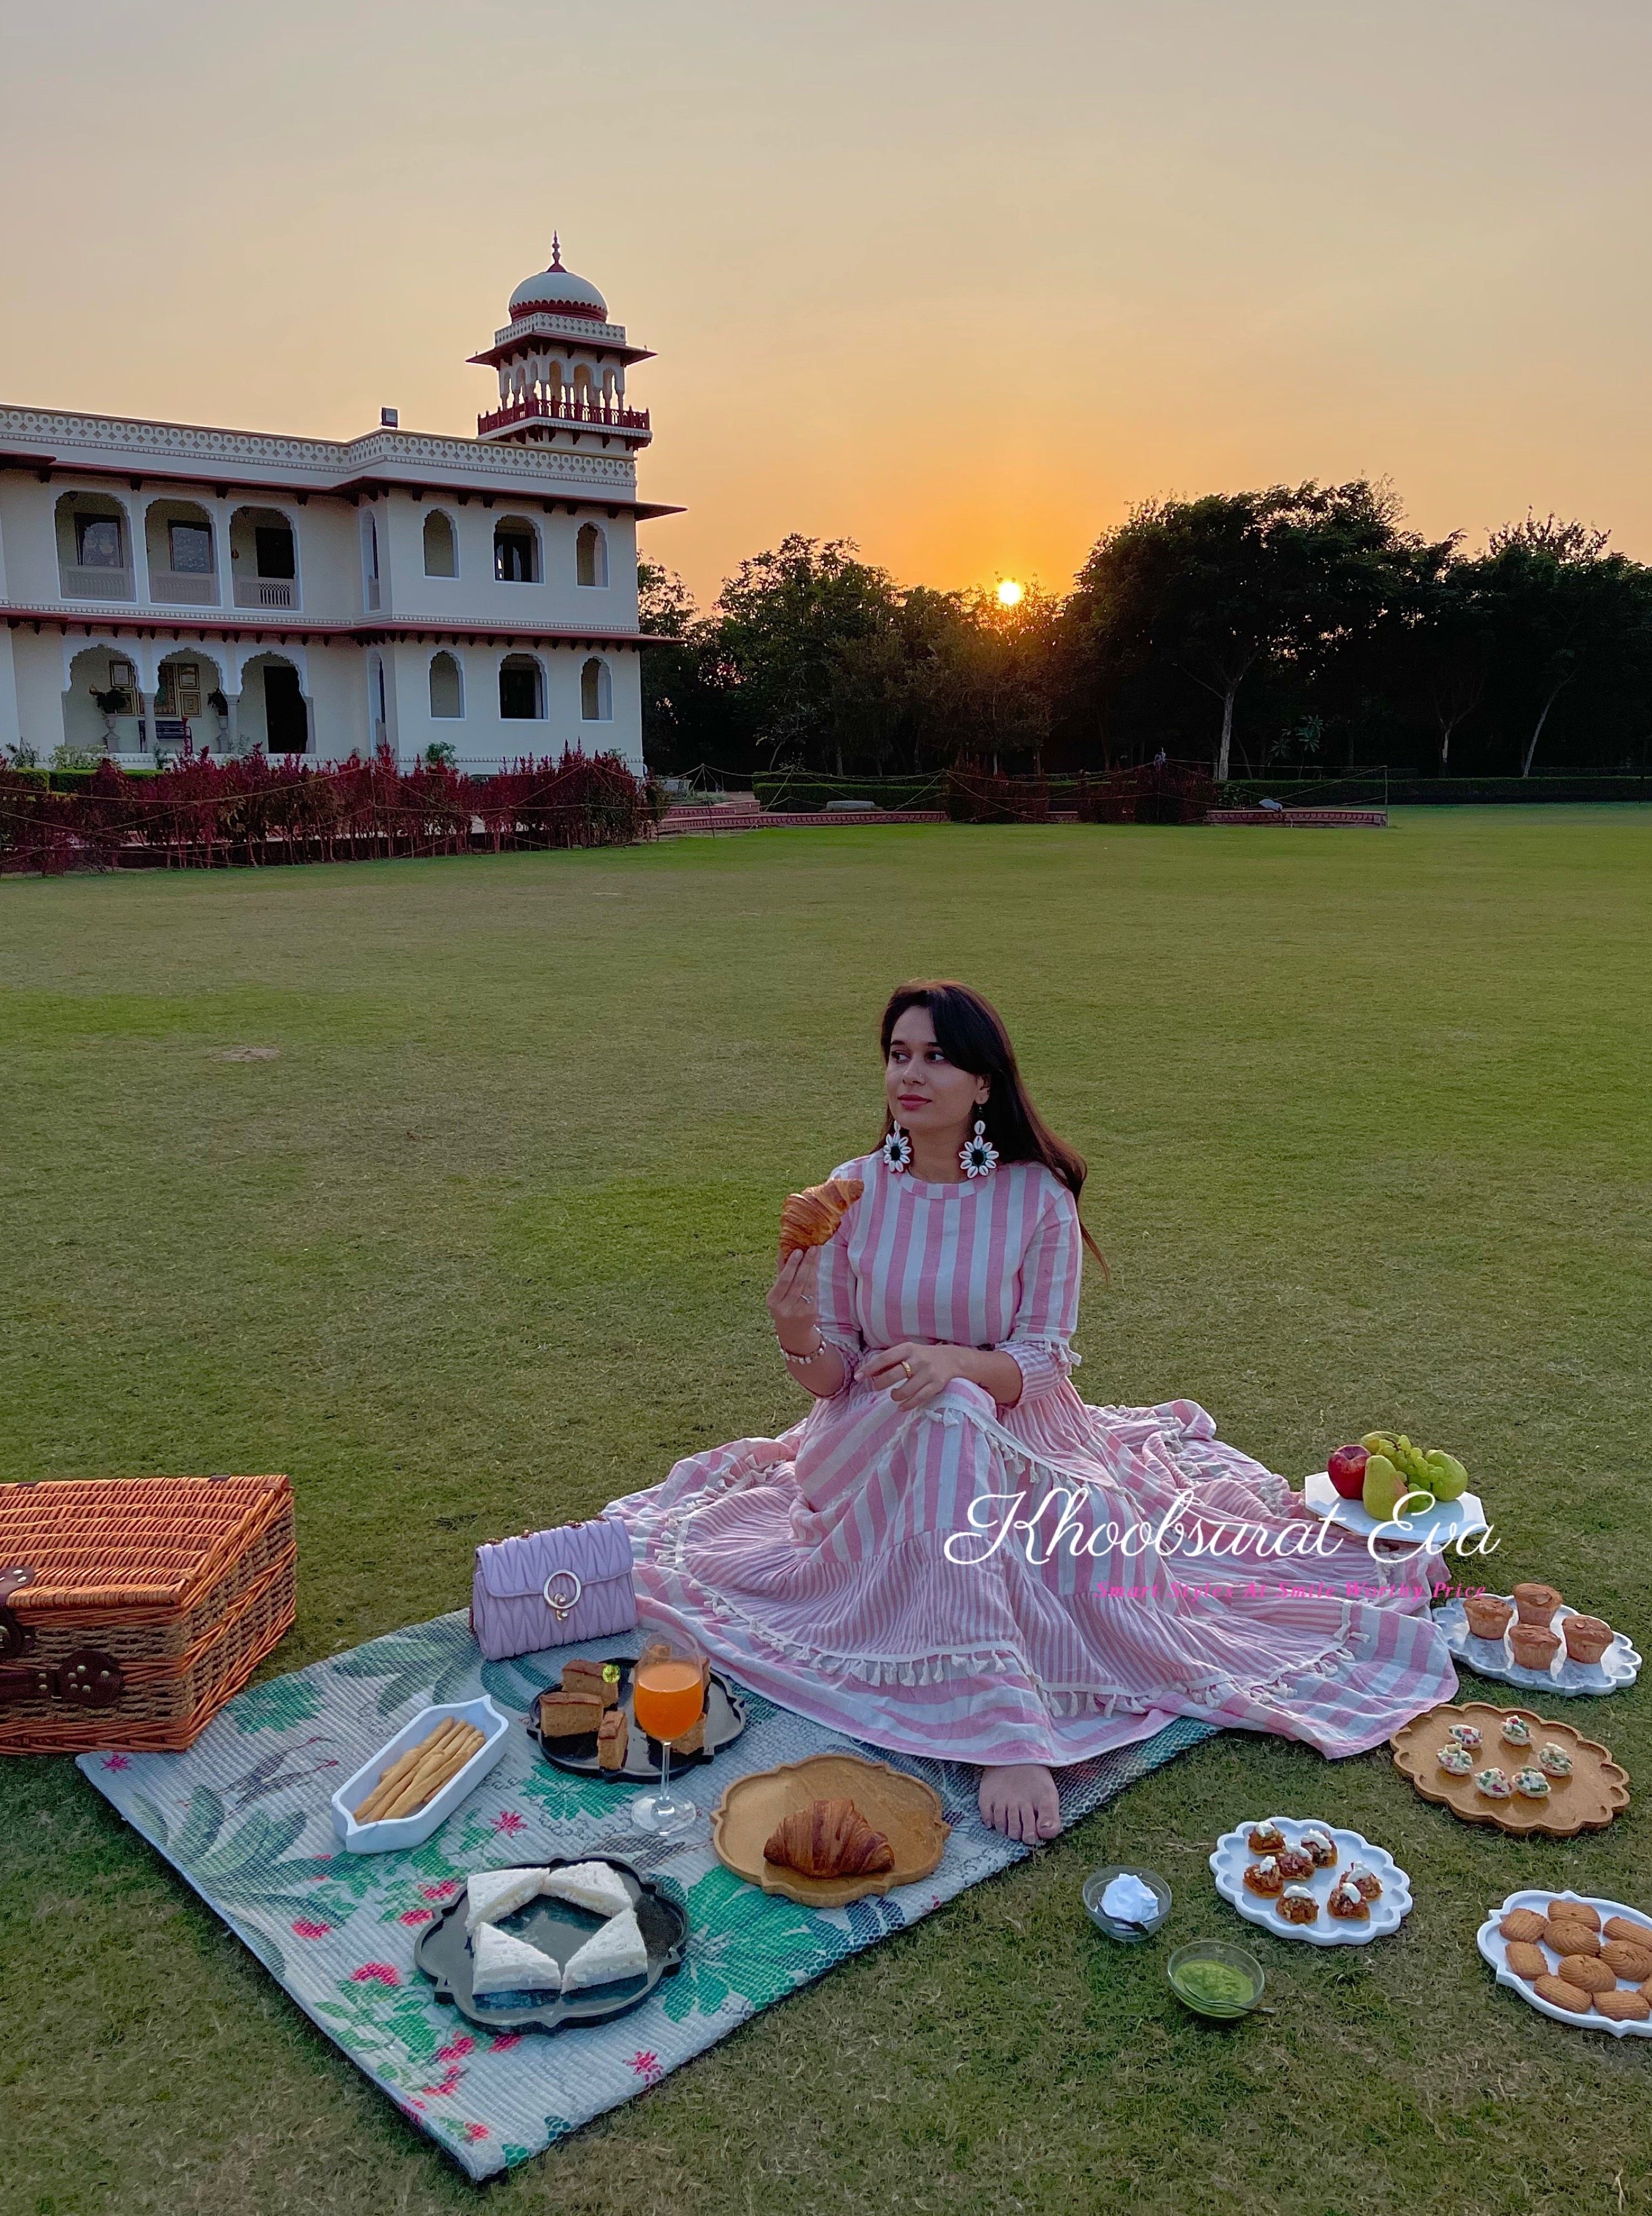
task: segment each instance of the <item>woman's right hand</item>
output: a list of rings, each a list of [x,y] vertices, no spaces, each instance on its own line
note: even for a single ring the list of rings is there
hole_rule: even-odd
[[[819,1260],[818,1248],[797,1249],[783,1260],[767,1296],[767,1309],[782,1347],[792,1354],[807,1355],[817,1347],[821,1337],[817,1305]]]

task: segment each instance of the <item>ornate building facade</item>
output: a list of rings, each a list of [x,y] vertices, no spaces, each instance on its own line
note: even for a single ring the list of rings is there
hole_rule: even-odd
[[[404,432],[388,409],[379,428],[353,440],[313,440],[0,405],[0,748],[26,749],[47,764],[61,748],[138,765],[182,748],[229,755],[252,749],[333,762],[386,744],[404,764],[444,743],[461,766],[481,769],[529,755],[614,750],[642,769],[636,552],[638,520],[678,511],[638,499],[636,456],[650,439],[649,415],[626,404],[626,370],[650,354],[630,343],[595,286],[563,267],[558,246],[548,267],[515,289],[504,325],[474,360],[497,372],[499,407],[480,416],[475,439]]]

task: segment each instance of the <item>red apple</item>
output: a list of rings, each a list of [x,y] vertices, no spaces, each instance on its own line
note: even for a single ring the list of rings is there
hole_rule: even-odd
[[[1369,1457],[1368,1450],[1359,1443],[1341,1446],[1328,1458],[1327,1469],[1331,1483],[1338,1494],[1346,1499],[1361,1499],[1365,1468]]]

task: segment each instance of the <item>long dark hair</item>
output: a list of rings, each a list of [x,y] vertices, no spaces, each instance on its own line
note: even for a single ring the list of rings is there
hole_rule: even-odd
[[[1027,1094],[1006,1025],[994,1006],[970,988],[953,980],[911,981],[897,987],[886,1005],[880,1021],[880,1052],[887,1065],[895,1025],[909,1008],[923,1007],[929,1013],[938,1045],[952,1067],[990,1080],[989,1097],[979,1111],[988,1137],[1004,1163],[1034,1160],[1044,1164],[1080,1200],[1088,1169],[1084,1157],[1047,1128]],[[1106,1274],[1106,1259],[1081,1221],[1082,1237]],[[886,1108],[884,1133],[887,1137],[895,1120]]]

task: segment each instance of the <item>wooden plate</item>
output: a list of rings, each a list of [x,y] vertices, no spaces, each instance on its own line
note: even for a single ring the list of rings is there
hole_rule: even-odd
[[[1570,1725],[1543,1718],[1529,1708],[1471,1702],[1441,1706],[1407,1725],[1390,1739],[1395,1765],[1424,1799],[1444,1805],[1464,1821],[1491,1823],[1512,1834],[1567,1837],[1586,1830],[1604,1829],[1630,1801],[1629,1777],[1605,1746],[1584,1738]],[[1535,1764],[1538,1746],[1550,1739],[1570,1755],[1575,1767],[1569,1779],[1553,1781],[1546,1800],[1489,1800],[1476,1791],[1471,1776],[1453,1777],[1438,1769],[1437,1756],[1451,1724],[1472,1721],[1482,1732],[1483,1745],[1476,1756],[1476,1769],[1497,1766],[1508,1772]],[[1520,1713],[1532,1727],[1533,1745],[1526,1751],[1505,1747],[1499,1738],[1502,1717]]]
[[[737,1779],[726,1788],[712,1816],[712,1842],[724,1866],[761,1890],[814,1908],[834,1908],[928,1877],[939,1865],[950,1832],[939,1795],[926,1782],[896,1768],[845,1755],[823,1754]],[[886,1835],[895,1855],[895,1868],[880,1874],[816,1880],[764,1861],[763,1848],[780,1820],[820,1799],[849,1799],[873,1829]]]

